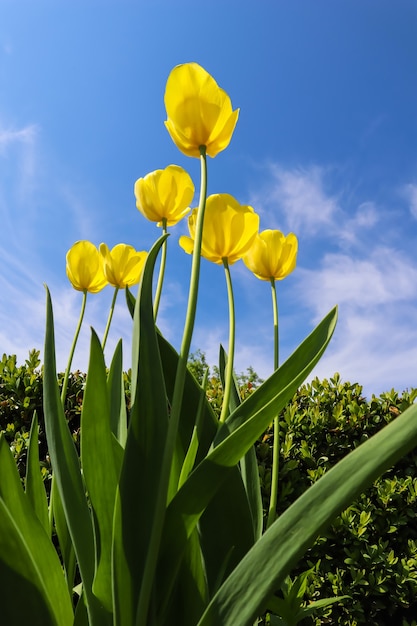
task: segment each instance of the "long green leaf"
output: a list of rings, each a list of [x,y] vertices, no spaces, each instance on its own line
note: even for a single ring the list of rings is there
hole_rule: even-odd
[[[44,365],[44,410],[46,434],[54,474],[77,559],[83,584],[85,599],[90,619],[90,626],[101,626],[100,621],[105,618],[106,613],[92,592],[95,558],[93,527],[80,470],[80,463],[70,431],[66,422],[57,381],[56,372],[54,331],[52,305],[49,290],[47,288],[46,327]]]
[[[113,356],[108,375],[108,383],[110,399],[110,414],[111,430],[124,449],[126,441],[127,433],[127,417],[123,378],[123,364],[122,341],[121,339],[117,345]]]
[[[49,613],[48,622],[57,626],[71,626],[73,618],[71,601],[59,559],[48,534],[35,512],[22,487],[13,456],[4,437],[0,435],[0,500],[1,504],[0,519],[0,598],[7,590],[8,596],[3,596],[3,604],[8,604],[13,597],[17,600],[22,591],[19,587],[14,590],[13,586],[21,579],[30,580],[30,585],[25,584],[28,588],[28,602],[34,602],[44,616]],[[40,618],[34,612],[33,623]]]
[[[84,478],[93,511],[95,526],[96,569],[93,586],[94,593],[109,612],[113,613],[112,602],[111,565],[113,521],[116,491],[118,480],[118,472],[114,457],[110,413],[110,401],[107,383],[107,375],[102,348],[96,333],[92,330],[90,350],[90,357],[81,418],[81,460]]]
[[[237,567],[212,600],[198,626],[212,626],[220,623],[224,626],[249,626],[257,615],[261,614],[267,603],[268,599],[279,586],[305,552],[336,515],[345,508],[376,479],[417,445],[417,405],[413,405],[394,421],[348,455],[321,478],[278,518]]]
[[[32,422],[29,438],[26,471],[26,494],[37,516],[41,522],[46,532],[49,533],[49,528],[48,505],[46,493],[40,469],[38,436],[39,436],[38,420],[35,412]]]
[[[59,626],[53,615],[52,609],[49,605],[43,591],[43,585],[35,563],[9,510],[5,505],[4,501],[0,498],[0,587],[1,621],[8,626],[20,626],[24,624],[30,624],[36,626]],[[68,620],[62,624],[72,625],[72,621]]]
[[[160,478],[168,421],[168,411],[164,379],[153,317],[152,288],[153,271],[158,252],[166,236],[158,240],[149,253],[144,269],[135,310],[132,344],[132,406],[115,515],[114,530],[114,594],[117,625],[130,626],[136,623],[137,605],[141,594],[145,613],[150,600],[159,542],[155,542],[155,533],[165,514],[166,502],[160,495]]]
[[[197,433],[199,445],[196,455],[196,464],[200,462],[206,455],[218,430],[218,421],[208,401],[203,402],[201,418],[197,425],[195,421],[201,395],[201,387],[195,379],[191,372],[187,371],[184,390],[181,414],[179,425],[179,438],[183,451],[188,450],[195,426],[197,427]],[[158,340],[163,369],[165,383],[168,400],[172,401],[179,355],[170,343],[158,332]]]
[[[173,499],[167,510],[163,548],[161,556],[161,569],[172,567],[180,559],[189,536],[212,498],[234,467],[267,427],[273,418],[281,409],[317,363],[328,344],[333,333],[336,321],[336,309],[333,309],[286,362],[245,401],[234,412],[226,421],[220,431],[222,438],[218,437],[218,445],[211,450],[207,456],[194,470]],[[228,425],[234,428],[227,434]]]

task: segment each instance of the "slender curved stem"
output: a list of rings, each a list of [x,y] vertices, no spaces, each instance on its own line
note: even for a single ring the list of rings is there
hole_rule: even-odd
[[[273,459],[271,477],[271,488],[270,501],[267,522],[267,529],[276,520],[276,512],[278,492],[279,466],[280,436],[279,438],[279,416],[274,417]],[[278,307],[275,278],[271,278],[271,286],[273,313],[274,335],[274,370],[278,369],[279,365],[279,340],[278,317]]]
[[[173,466],[174,453],[176,444],[187,369],[187,365],[195,319],[200,269],[202,236],[206,203],[207,187],[207,174],[206,147],[201,145],[200,150],[201,178],[201,186],[196,228],[192,258],[192,263],[187,310],[175,381],[167,435],[161,471],[160,487],[158,494],[157,508],[165,507],[175,494],[180,476],[179,468],[174,470]],[[142,582],[141,591],[136,612],[135,626],[140,626],[145,623],[147,618],[151,593],[155,563],[152,563],[148,569]],[[150,541],[149,554],[157,552],[161,541],[164,519],[162,515],[155,519],[153,530]],[[173,470],[177,473],[175,480],[171,477]]]
[[[167,240],[165,240],[162,246],[161,256],[161,260],[158,279],[157,285],[154,302],[154,317],[156,321],[158,313],[161,295],[164,278],[165,272],[167,252]],[[165,217],[162,221],[163,234],[167,234],[167,221]]]
[[[87,290],[84,290],[80,314],[74,337],[70,352],[68,361],[64,376],[64,379],[61,392],[61,400],[64,408],[64,406],[67,390],[70,371],[73,357],[75,349],[81,328],[84,316],[86,304],[87,296]]]
[[[119,290],[119,287],[115,286],[114,292],[107,321],[102,342],[102,350],[104,350],[106,343],[111,323],[113,316],[116,301]]]
[[[222,407],[220,418],[221,423],[225,421],[229,411],[229,403],[233,378],[234,353],[235,347],[235,312],[233,291],[229,264],[227,258],[223,258],[223,262],[225,273],[227,287],[229,310],[229,334],[228,353],[225,374],[225,383]]]
[[[207,166],[205,146],[200,147],[201,181],[200,195],[192,258],[192,262],[187,309],[182,341],[177,368],[171,411],[167,441],[167,445],[169,448],[170,466],[171,465],[174,451],[182,402],[185,380],[187,364],[191,343],[194,326],[196,311],[199,281],[204,218],[206,204],[207,188]]]

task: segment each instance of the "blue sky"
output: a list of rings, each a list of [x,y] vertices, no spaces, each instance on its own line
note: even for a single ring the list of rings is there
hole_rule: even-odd
[[[0,353],[16,353],[22,361],[30,348],[43,348],[46,282],[51,291],[55,311],[58,366],[64,368],[79,312],[81,295],[70,287],[65,274],[65,253],[78,238],[115,245],[121,241],[148,250],[159,230],[138,214],[132,188],[136,179],[173,162],[188,170],[197,186],[194,207],[198,199],[199,163],[177,151],[165,128],[164,90],[169,71],[179,63],[195,61],[207,69],[228,93],[241,114],[230,147],[209,162],[209,193],[229,192],[243,204],[251,204],[261,217],[261,227],[295,232],[299,240],[298,268],[278,286],[282,359],[287,357],[335,303],[339,305],[339,324],[330,346],[314,373],[322,378],[339,371],[343,380],[362,383],[366,394],[417,386],[417,6],[413,0],[396,3],[384,0],[242,0],[180,1],[0,0]],[[236,370],[252,366],[264,378],[271,372],[273,360],[271,295],[269,285],[254,278],[240,262],[231,268],[237,306]],[[204,350],[210,363],[216,363],[220,341],[227,346],[228,324],[225,280],[222,269],[203,260],[200,293],[193,348]],[[170,341],[179,347],[186,305],[190,258],[178,247],[177,238],[188,230],[185,222],[171,229],[166,280],[158,323]],[[110,287],[88,300],[85,326],[73,366],[86,369],[90,324],[103,333],[112,294]],[[108,360],[117,339],[123,336],[128,366],[130,321],[121,296],[108,343]]]

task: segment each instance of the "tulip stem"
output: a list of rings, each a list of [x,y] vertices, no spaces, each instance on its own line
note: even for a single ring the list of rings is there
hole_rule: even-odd
[[[87,290],[83,290],[83,296],[80,314],[74,337],[71,348],[67,365],[65,372],[64,377],[61,393],[61,399],[63,407],[65,411],[65,400],[67,391],[68,383],[72,361],[75,349],[77,343],[83,320],[85,311],[87,296]]]
[[[206,151],[205,146],[200,146],[201,182],[200,196],[193,253],[187,310],[175,381],[167,434],[161,470],[160,486],[156,508],[160,510],[165,508],[172,499],[178,489],[178,484],[180,476],[180,469],[174,467],[173,461],[178,432],[187,369],[187,365],[196,313],[201,254],[202,235],[207,192],[207,174]],[[147,619],[156,563],[152,562],[147,564],[142,582],[140,594],[136,612],[135,626],[139,626],[145,623]],[[148,554],[157,554],[162,536],[164,520],[164,516],[160,515],[155,520],[151,536]]]
[[[111,323],[113,316],[116,301],[119,290],[119,286],[115,286],[114,292],[112,300],[108,317],[106,325],[102,342],[102,350],[104,351]]]
[[[172,433],[168,432],[168,442],[171,447],[170,454],[172,460],[176,438],[184,388],[187,365],[195,319],[197,303],[201,257],[201,253],[204,218],[206,204],[207,188],[207,172],[206,151],[205,146],[200,146],[200,153],[201,175],[201,183],[199,203],[192,258],[192,262],[187,309],[182,341],[177,369],[170,418],[170,429]],[[169,439],[171,434],[172,440]]]
[[[229,336],[228,353],[226,367],[224,377],[225,382],[224,387],[223,400],[220,418],[220,423],[224,422],[229,412],[229,403],[233,379],[234,350],[235,348],[235,312],[233,291],[229,264],[227,258],[223,258],[227,288],[229,308]]]
[[[273,459],[271,475],[271,488],[270,501],[267,522],[267,529],[276,520],[276,514],[278,491],[279,465],[280,439],[279,436],[279,416],[274,417],[273,436]],[[279,340],[278,317],[278,307],[275,278],[271,278],[271,286],[273,313],[274,335],[274,370],[278,369],[279,365]]]
[[[161,295],[164,278],[166,264],[167,248],[167,240],[165,240],[162,246],[161,256],[161,260],[157,285],[154,302],[154,319],[156,320],[158,313]],[[162,224],[163,234],[167,234],[167,219],[163,217]]]

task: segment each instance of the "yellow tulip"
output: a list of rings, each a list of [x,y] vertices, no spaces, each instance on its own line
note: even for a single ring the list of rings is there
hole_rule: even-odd
[[[106,244],[101,243],[99,248],[103,263],[104,274],[108,282],[113,286],[121,289],[139,283],[147,256],[147,252],[143,251],[136,251],[132,246],[121,243],[113,247],[111,252]]]
[[[101,257],[97,248],[89,241],[82,240],[75,243],[66,254],[66,273],[73,287],[78,291],[96,293],[105,287],[108,283],[104,274]]]
[[[158,226],[162,225],[162,221],[165,219],[168,226],[172,226],[182,219],[190,210],[190,205],[194,195],[194,185],[190,176],[184,169],[176,165],[170,165],[164,169],[160,169],[150,173],[143,178],[139,178],[136,182],[134,188],[137,209],[150,221],[158,222]]]
[[[248,269],[254,273],[256,277],[262,280],[269,281],[272,279],[281,280],[290,274],[295,268],[298,248],[298,241],[296,236],[292,232],[286,236],[279,230],[263,230],[255,239],[252,246],[248,252],[244,257],[243,260]]]
[[[259,217],[250,206],[240,205],[235,198],[228,194],[217,194],[207,197],[203,231],[201,255],[208,260],[221,265],[225,259],[229,264],[233,264],[247,253],[258,232],[259,224]],[[193,252],[197,214],[197,209],[194,209],[188,220],[190,237],[182,236],[179,241],[182,248],[188,253]]]
[[[205,146],[207,155],[214,157],[229,145],[239,114],[239,109],[233,111],[231,101],[227,93],[220,88],[212,76],[197,63],[187,63],[175,67],[171,72],[167,81],[164,101],[167,113],[166,127],[172,139],[178,148],[187,156],[200,157],[200,147]]]

